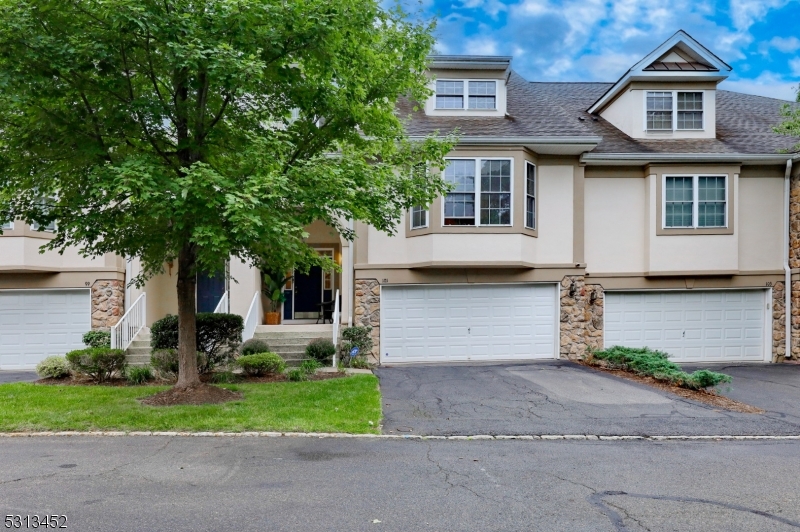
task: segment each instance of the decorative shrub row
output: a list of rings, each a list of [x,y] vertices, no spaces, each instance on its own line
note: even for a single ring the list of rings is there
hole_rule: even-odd
[[[697,370],[690,374],[685,372],[676,364],[668,360],[668,354],[660,351],[655,351],[648,348],[633,348],[618,346],[614,346],[602,351],[595,351],[590,354],[589,362],[596,360],[603,360],[606,366],[613,369],[620,369],[630,371],[639,375],[652,377],[657,380],[682,387],[697,390],[731,382],[731,376],[707,370]]]

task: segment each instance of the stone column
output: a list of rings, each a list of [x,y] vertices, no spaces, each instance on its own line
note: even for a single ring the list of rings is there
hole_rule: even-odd
[[[377,279],[356,279],[355,284],[354,319],[354,325],[359,326],[367,326],[372,327],[372,334],[373,346],[371,356],[374,363],[379,362],[380,344],[380,285]]]
[[[92,329],[97,329],[108,330],[119,321],[124,314],[124,298],[125,290],[124,281],[118,280],[96,280],[91,288],[91,307]]]
[[[560,287],[560,353],[561,357],[576,360],[582,359],[589,348],[598,350],[603,348],[603,328],[604,294],[602,286],[586,284],[584,276],[568,276],[563,278]]]

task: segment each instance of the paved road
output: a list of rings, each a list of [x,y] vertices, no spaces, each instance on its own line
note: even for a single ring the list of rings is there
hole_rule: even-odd
[[[268,530],[273,531],[554,530],[621,531],[666,530],[689,531],[783,531],[800,529],[800,442],[697,442],[443,441],[285,438],[200,438],[126,437],[114,438],[48,438],[0,439],[0,515],[66,514],[70,531]]]
[[[799,366],[782,365],[730,368],[735,382],[723,391],[734,398],[770,410],[765,414],[747,414],[724,411],[563,360],[515,364],[380,367],[376,372],[380,379],[383,402],[384,432],[435,435],[512,434],[684,435],[773,435],[800,434],[800,377]]]

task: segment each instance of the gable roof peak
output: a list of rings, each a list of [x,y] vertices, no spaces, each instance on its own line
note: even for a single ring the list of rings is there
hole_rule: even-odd
[[[631,81],[722,81],[732,69],[729,65],[683,30],[679,30],[633,66],[599,99],[587,111],[594,114],[608,105]]]

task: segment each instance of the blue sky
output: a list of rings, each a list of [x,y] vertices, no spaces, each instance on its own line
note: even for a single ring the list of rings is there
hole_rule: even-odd
[[[732,0],[723,2],[683,0],[430,0],[407,0],[402,2],[407,9],[438,18],[437,51],[448,54],[512,55],[514,69],[531,81],[615,81],[631,66],[679,29],[683,29],[733,67],[733,72],[720,88],[773,97],[793,100],[800,78],[800,0]]]

